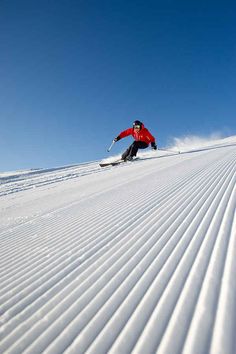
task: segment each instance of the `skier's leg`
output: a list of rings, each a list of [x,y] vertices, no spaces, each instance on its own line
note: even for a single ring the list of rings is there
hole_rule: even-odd
[[[131,146],[131,147],[130,151],[129,156],[133,157],[137,155],[138,149],[144,149],[148,147],[148,144],[144,142],[140,141],[134,141],[134,142]]]
[[[128,157],[126,156],[129,156],[132,146],[133,145],[129,146],[127,150],[123,153],[121,159],[124,160]]]

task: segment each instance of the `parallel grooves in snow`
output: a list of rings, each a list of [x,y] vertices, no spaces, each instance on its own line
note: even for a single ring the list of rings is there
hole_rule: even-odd
[[[234,353],[235,348],[234,333],[236,327],[235,318],[225,310],[228,306],[232,314],[236,312],[236,288],[234,275],[236,251],[235,243],[236,227],[235,215],[236,195],[236,154],[235,147],[224,148],[185,156],[171,157],[162,161],[145,161],[122,168],[105,169],[98,177],[126,174],[127,178],[114,186],[63,208],[1,233],[2,250],[0,263],[1,287],[0,291],[1,337],[0,351],[11,353],[60,353],[64,351],[68,353],[154,353],[226,353]],[[228,327],[227,333],[221,332],[226,322]]]
[[[28,277],[30,275],[27,275],[27,279]],[[21,282],[21,279],[18,280]],[[18,294],[18,290],[17,288],[17,292]],[[98,231],[99,230],[95,231],[98,232]],[[116,225],[116,220],[115,223]],[[64,244],[63,247],[64,249]],[[91,249],[91,244],[90,247]],[[18,277],[19,279],[19,274]],[[28,280],[30,281],[29,278]],[[146,215],[146,214],[145,213],[145,215]],[[45,268],[44,267],[44,269],[45,269]],[[9,278],[9,275],[8,276]],[[3,285],[3,284],[2,283],[2,285]]]

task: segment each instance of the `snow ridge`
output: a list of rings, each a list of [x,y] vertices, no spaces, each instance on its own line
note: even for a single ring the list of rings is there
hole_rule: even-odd
[[[0,273],[1,287],[0,291],[1,337],[0,349],[1,353],[145,353],[206,353],[233,354],[236,350],[235,338],[236,283],[234,274],[236,265],[236,145],[225,145],[179,155],[171,154],[163,158],[153,155],[146,159],[116,167],[100,169],[96,162],[43,173],[23,176],[18,180],[5,180],[2,186],[3,226],[0,236],[1,248]],[[22,218],[20,224],[14,219],[20,215]],[[28,190],[36,182],[37,188]]]

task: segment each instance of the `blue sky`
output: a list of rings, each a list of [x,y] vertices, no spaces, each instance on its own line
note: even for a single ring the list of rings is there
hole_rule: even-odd
[[[132,0],[41,0],[37,2],[30,0],[1,0],[0,5],[0,115],[1,130],[0,149],[0,171],[29,168],[51,167],[101,159],[108,156],[106,150],[112,140],[121,131],[131,126],[135,119],[142,120],[156,138],[159,146],[165,146],[174,137],[189,135],[207,136],[218,131],[226,136],[236,134],[236,107],[235,103],[236,85],[236,40],[235,1],[220,1]],[[133,140],[127,138],[116,144],[112,153],[118,154]]]

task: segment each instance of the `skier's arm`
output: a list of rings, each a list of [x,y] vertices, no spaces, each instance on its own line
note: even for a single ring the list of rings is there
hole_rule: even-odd
[[[133,129],[131,128],[130,128],[126,130],[121,132],[114,140],[116,142],[123,138],[128,136],[131,135],[132,135],[132,133]]]
[[[147,130],[147,136],[151,143],[155,143],[155,139],[153,135]]]
[[[157,145],[155,139],[155,138],[147,129],[147,136],[151,143],[151,146],[153,150],[157,150]]]

